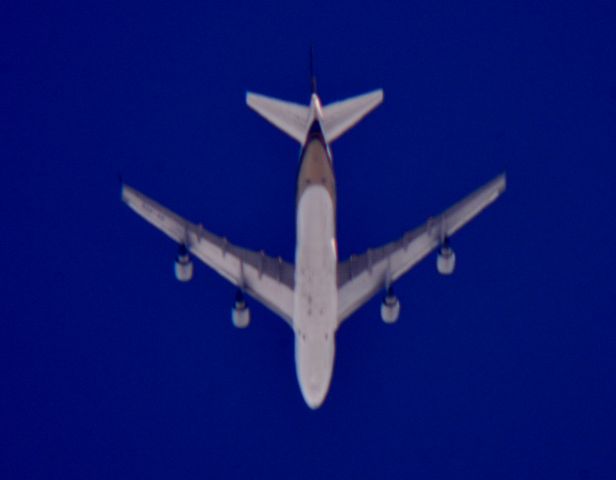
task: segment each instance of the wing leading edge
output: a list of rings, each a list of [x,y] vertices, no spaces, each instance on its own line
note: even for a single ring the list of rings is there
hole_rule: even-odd
[[[405,274],[441,243],[443,239],[452,235],[498,198],[506,190],[506,175],[502,174],[480,188],[438,216],[430,219],[423,225],[407,233],[400,239],[375,249],[372,249],[361,255],[352,257],[338,266],[338,279],[339,297],[338,318],[341,323],[370,299],[379,291]]]
[[[294,267],[280,258],[275,259],[262,253],[254,252],[231,244],[227,240],[208,231],[201,225],[196,225],[179,216],[128,185],[122,185],[122,200],[135,212],[176,242],[184,245],[192,254],[229,281],[243,290],[277,314],[292,327],[294,279]]]

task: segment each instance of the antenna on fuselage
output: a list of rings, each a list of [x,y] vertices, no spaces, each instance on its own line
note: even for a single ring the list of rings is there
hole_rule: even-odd
[[[309,68],[310,66],[311,88],[311,93],[316,94],[317,92],[317,85],[316,76],[314,70],[314,49],[312,44],[310,47],[310,61]]]

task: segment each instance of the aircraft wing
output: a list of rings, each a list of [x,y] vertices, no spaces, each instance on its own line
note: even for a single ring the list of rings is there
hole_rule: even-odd
[[[370,299],[379,291],[405,274],[427,255],[441,244],[443,239],[451,236],[493,202],[506,190],[506,175],[502,174],[486,184],[438,216],[430,219],[423,225],[407,233],[398,240],[368,251],[360,256],[354,256],[338,266],[338,287],[339,291],[338,314],[339,323],[341,323]]]
[[[178,243],[183,244],[192,254],[229,281],[263,304],[281,317],[292,327],[294,279],[294,266],[278,258],[269,257],[262,252],[255,252],[233,245],[226,240],[204,229],[202,225],[195,225],[127,185],[122,186],[122,200],[139,215]]]

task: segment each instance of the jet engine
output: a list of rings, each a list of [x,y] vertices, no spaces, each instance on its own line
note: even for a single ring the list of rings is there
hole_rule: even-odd
[[[232,321],[233,325],[237,328],[245,328],[249,326],[251,317],[250,310],[247,305],[242,290],[237,290],[236,297],[234,305],[232,309]]]
[[[177,257],[174,264],[174,268],[176,279],[181,282],[187,282],[191,280],[193,276],[193,264],[190,258],[190,256],[185,246],[183,243],[180,247]]]
[[[456,258],[455,253],[446,240],[441,246],[437,255],[437,268],[438,272],[442,275],[450,275],[454,272],[455,268]]]
[[[381,317],[383,322],[389,324],[393,324],[398,320],[400,311],[400,303],[398,299],[393,292],[393,288],[390,286],[387,290],[387,292],[384,298],[381,305]]]

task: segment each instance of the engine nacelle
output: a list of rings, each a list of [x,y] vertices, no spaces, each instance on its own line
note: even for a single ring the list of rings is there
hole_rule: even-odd
[[[235,302],[234,306],[232,309],[232,321],[233,325],[237,328],[245,328],[249,326],[251,317],[249,307],[248,307],[241,291],[238,291]]]
[[[455,253],[449,246],[445,245],[441,247],[437,256],[437,268],[438,272],[442,275],[451,275],[455,271],[456,258]]]
[[[393,324],[398,320],[400,311],[400,303],[397,297],[392,293],[388,293],[384,298],[381,304],[381,317],[383,322],[387,324]]]
[[[193,277],[193,271],[194,267],[186,248],[182,245],[179,253],[174,264],[174,270],[177,281],[186,282],[190,281]]]
[[[234,307],[232,309],[232,321],[233,325],[237,328],[245,328],[249,326],[251,317],[250,316],[250,309],[246,306],[242,307],[244,308],[240,308]]]

